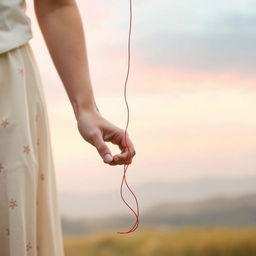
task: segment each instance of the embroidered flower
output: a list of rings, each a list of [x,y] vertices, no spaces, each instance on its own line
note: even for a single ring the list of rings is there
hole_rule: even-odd
[[[31,242],[29,242],[26,246],[27,251],[29,251],[32,247]]]
[[[18,73],[22,75],[20,76],[24,76],[24,69],[22,68],[18,68]]]
[[[1,162],[0,165],[0,174],[4,168],[3,164]]]
[[[13,197],[9,202],[9,207],[13,208],[12,209],[18,206],[17,204],[17,200],[13,200]]]
[[[29,153],[30,149],[28,145],[27,146],[23,146],[24,150],[23,148],[23,152]]]
[[[0,125],[4,127],[5,129],[8,124],[9,124],[8,119],[4,119],[6,120],[2,120]]]

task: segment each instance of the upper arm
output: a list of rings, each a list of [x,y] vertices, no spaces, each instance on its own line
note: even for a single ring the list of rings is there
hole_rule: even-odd
[[[34,8],[37,18],[38,18],[42,17],[51,12],[63,6],[70,5],[75,3],[75,0],[34,0]]]

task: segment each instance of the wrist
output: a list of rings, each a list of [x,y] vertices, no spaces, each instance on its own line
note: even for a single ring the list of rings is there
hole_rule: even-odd
[[[86,102],[72,101],[73,110],[75,115],[76,120],[78,120],[81,115],[85,112],[95,112],[99,113],[99,110],[94,100],[90,101],[92,102]]]

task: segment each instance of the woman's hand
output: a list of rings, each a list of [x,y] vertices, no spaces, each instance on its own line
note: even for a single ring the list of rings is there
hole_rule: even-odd
[[[129,149],[126,147],[125,138],[125,130],[123,130],[114,125],[102,117],[99,111],[95,110],[82,111],[77,120],[78,129],[81,135],[84,139],[95,147],[105,163],[112,165],[132,164],[132,159],[136,153],[133,145],[129,137],[128,133],[126,133],[126,139]],[[118,145],[121,152],[113,157],[110,150],[106,144],[105,141]],[[131,157],[128,159],[129,155]]]

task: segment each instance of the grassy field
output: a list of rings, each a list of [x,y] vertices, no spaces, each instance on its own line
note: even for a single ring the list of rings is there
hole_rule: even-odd
[[[181,229],[176,231],[172,231],[156,229],[138,230],[133,233],[121,235],[112,232],[81,237],[65,237],[65,256],[140,256],[213,256],[256,256],[256,228],[245,228],[241,229],[229,228],[191,228],[189,229]]]

